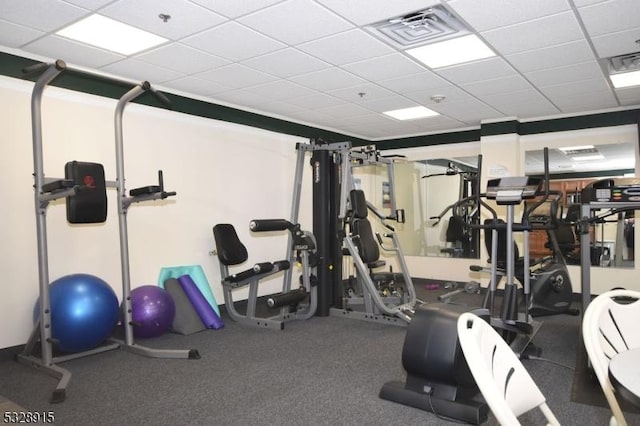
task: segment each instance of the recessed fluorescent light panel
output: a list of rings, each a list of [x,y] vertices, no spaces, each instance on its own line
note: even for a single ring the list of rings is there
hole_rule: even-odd
[[[587,161],[600,160],[605,158],[602,154],[594,154],[592,155],[588,155],[572,156],[571,159],[575,161]]]
[[[419,106],[417,107],[413,107],[383,112],[384,114],[392,117],[399,120],[410,120],[429,117],[436,116],[440,114],[423,106]]]
[[[640,85],[640,70],[636,71],[624,73],[610,75],[611,82],[615,88],[622,88],[636,86]]]
[[[594,146],[592,145],[585,145],[581,146],[577,146],[563,147],[557,149],[559,150],[566,154],[586,153],[593,152],[597,152]]]
[[[58,31],[57,35],[125,55],[131,55],[161,44],[167,41],[167,39],[137,28],[100,15],[94,14]]]
[[[406,52],[431,68],[439,68],[486,58],[495,56],[495,53],[474,34],[427,45],[420,47],[406,50]]]

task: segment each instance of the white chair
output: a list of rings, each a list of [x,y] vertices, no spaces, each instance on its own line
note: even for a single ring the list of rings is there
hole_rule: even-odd
[[[460,316],[457,324],[458,338],[467,363],[474,378],[487,404],[500,424],[504,426],[510,426],[521,425],[517,418],[521,415],[537,407],[542,411],[549,425],[559,425],[558,420],[548,406],[545,398],[529,374],[513,351],[500,335],[483,319],[467,311]]]
[[[640,292],[628,290],[611,290],[596,297],[588,306],[584,314],[582,325],[583,340],[589,360],[604,393],[613,415],[609,425],[626,426],[627,424],[616,397],[608,375],[609,360],[618,353],[634,348],[640,347],[640,333],[638,333],[638,325],[640,321]]]

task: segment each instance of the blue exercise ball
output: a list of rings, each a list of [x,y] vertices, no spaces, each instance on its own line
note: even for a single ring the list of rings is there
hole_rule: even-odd
[[[111,333],[118,320],[119,305],[117,296],[111,286],[103,280],[95,276],[87,274],[72,274],[60,278],[52,282],[49,286],[51,314],[51,332],[57,348],[65,352],[78,352],[92,349],[104,341]],[[38,299],[34,314],[35,319],[39,317],[40,310]]]
[[[133,329],[134,336],[146,338],[156,337],[166,332],[173,323],[175,316],[175,304],[172,297],[167,291],[160,287],[151,285],[145,285],[135,288],[131,292],[131,302]]]

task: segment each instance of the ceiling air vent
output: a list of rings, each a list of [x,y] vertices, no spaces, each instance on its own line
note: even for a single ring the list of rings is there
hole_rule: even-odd
[[[633,53],[627,54],[609,58],[609,65],[611,73],[619,73],[631,71],[640,68],[640,52],[635,52]]]
[[[458,18],[441,5],[436,5],[426,9],[401,16],[388,19],[368,26],[367,29],[393,46],[404,49],[423,45],[465,35],[470,33]]]

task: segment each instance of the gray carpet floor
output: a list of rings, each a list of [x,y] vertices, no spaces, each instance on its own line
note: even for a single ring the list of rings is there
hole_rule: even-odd
[[[199,360],[148,359],[119,349],[62,363],[73,375],[67,390],[67,400],[60,404],[49,404],[48,399],[57,382],[40,372],[14,362],[6,349],[0,358],[0,396],[0,409],[16,409],[15,403],[29,411],[54,411],[57,425],[172,425],[176,424],[195,425],[384,425],[407,424],[438,425],[457,424],[438,418],[434,414],[379,399],[378,392],[386,381],[404,379],[401,357],[406,328],[370,323],[338,317],[315,317],[307,321],[288,323],[284,331],[262,330],[236,324],[224,317],[226,324],[222,330],[208,330],[188,336],[169,333],[157,338],[137,341],[145,346],[176,349],[197,348],[202,356]],[[574,376],[579,340],[579,317],[563,316],[547,318],[534,342],[543,349],[542,357],[551,361],[533,360],[523,361],[547,398],[548,403],[563,425],[607,425],[610,412],[605,406],[575,402]],[[540,414],[525,414],[521,419],[524,425],[544,424]],[[464,294],[457,302],[478,306],[478,296]],[[420,296],[428,300],[437,294],[420,287]],[[629,424],[640,424],[640,414],[628,414]],[[491,415],[488,424],[497,424]],[[599,392],[596,384],[589,392]]]

